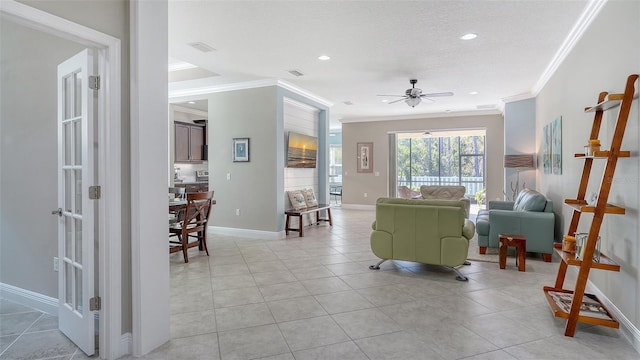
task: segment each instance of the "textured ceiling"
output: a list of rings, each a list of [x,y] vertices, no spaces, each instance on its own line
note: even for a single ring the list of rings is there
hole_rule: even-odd
[[[585,9],[588,1],[480,1],[169,1],[169,56],[190,63],[219,76],[202,79],[199,84],[226,84],[267,79],[281,79],[333,103],[331,119],[350,121],[384,117],[411,117],[435,113],[472,111],[499,106],[501,99],[530,92]],[[419,79],[417,86],[426,93],[451,91],[455,96],[424,101],[413,109],[401,101],[393,104],[383,103],[378,94],[401,94],[410,87],[409,78]],[[213,47],[215,51],[202,53],[187,44],[200,41]],[[464,41],[459,39],[464,33],[477,33],[476,40]],[[303,77],[295,77],[287,72],[294,69],[304,73]],[[323,54],[330,55],[331,61],[321,61],[316,58]],[[344,105],[345,100],[354,105]]]

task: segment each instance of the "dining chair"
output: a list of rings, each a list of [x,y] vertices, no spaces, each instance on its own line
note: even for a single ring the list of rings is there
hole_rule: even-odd
[[[170,237],[170,253],[182,251],[185,263],[188,263],[188,249],[197,245],[200,251],[206,251],[207,256],[209,256],[206,240],[207,229],[207,225],[211,210],[214,191],[200,193],[191,193],[187,194],[187,202],[184,211],[182,221],[169,225]],[[189,242],[190,238],[196,239],[196,241]],[[172,240],[173,237],[177,237],[177,240]]]
[[[184,199],[186,195],[186,187],[169,187],[168,192],[173,198]],[[184,209],[180,209],[173,211],[169,210],[169,224],[173,224],[178,222],[182,220],[183,216],[182,215]]]

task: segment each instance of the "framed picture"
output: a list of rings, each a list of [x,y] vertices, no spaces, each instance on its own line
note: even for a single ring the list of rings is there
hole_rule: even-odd
[[[552,174],[551,159],[551,142],[552,144],[551,133],[552,131],[551,124],[546,124],[543,129],[542,142],[542,160],[544,172],[546,174]]]
[[[361,143],[357,143],[357,173],[373,173],[373,142],[363,142]]]
[[[233,156],[233,162],[249,162],[250,157],[250,152],[249,145],[250,143],[249,138],[233,138],[233,148],[232,152]]]
[[[560,175],[562,174],[562,117],[559,117],[551,123],[552,128],[551,133],[551,161],[552,173]]]

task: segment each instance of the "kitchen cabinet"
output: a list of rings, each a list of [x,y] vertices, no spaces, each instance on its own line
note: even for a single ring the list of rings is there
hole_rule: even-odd
[[[198,183],[176,183],[175,182],[174,187],[183,187],[186,189],[186,193],[206,192],[210,191],[208,189],[208,183],[204,182],[200,182]]]
[[[200,163],[205,160],[204,151],[206,143],[206,127],[202,125],[189,123],[175,122],[175,153],[174,163]]]

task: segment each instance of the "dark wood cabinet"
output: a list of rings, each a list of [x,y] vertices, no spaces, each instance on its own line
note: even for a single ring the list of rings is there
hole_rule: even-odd
[[[206,127],[202,125],[178,122],[175,122],[175,153],[174,163],[200,163],[205,159],[204,154],[204,150],[206,143]]]
[[[175,183],[174,187],[183,187],[186,189],[186,193],[206,192],[209,191],[208,188],[208,183]]]

